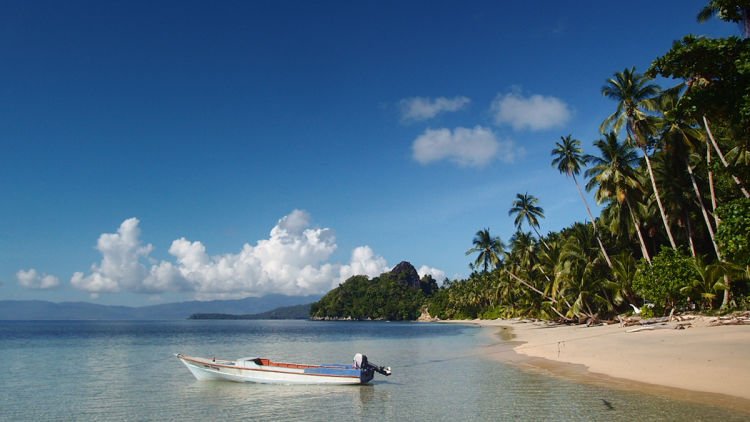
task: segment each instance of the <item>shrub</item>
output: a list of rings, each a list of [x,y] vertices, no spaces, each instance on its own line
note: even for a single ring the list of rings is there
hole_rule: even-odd
[[[659,253],[654,257],[650,266],[643,260],[639,265],[638,271],[633,281],[633,287],[636,293],[643,298],[655,304],[657,310],[663,310],[686,304],[686,298],[679,290],[687,286],[699,276],[692,262],[692,258],[680,252],[669,248],[663,247]]]
[[[649,319],[654,317],[654,310],[650,307],[644,305],[641,309],[641,311],[640,315],[642,319]]]
[[[480,315],[480,318],[486,320],[497,319],[502,317],[502,308],[499,306],[495,306],[489,308],[484,312]]]
[[[750,236],[747,235],[750,233],[750,199],[742,198],[723,205],[717,208],[717,212],[721,220],[716,236],[718,244],[722,253],[728,261],[742,266],[746,266],[750,265]]]

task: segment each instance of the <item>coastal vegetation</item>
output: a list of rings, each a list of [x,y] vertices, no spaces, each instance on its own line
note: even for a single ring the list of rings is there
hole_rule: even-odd
[[[528,192],[518,193],[508,209],[517,230],[506,243],[486,228],[477,231],[466,254],[472,256],[472,274],[465,280],[450,280],[424,301],[431,315],[443,318],[472,318],[525,317],[578,321],[608,319],[632,309],[647,309],[657,315],[676,310],[719,312],[748,308],[750,265],[750,48],[750,0],[712,0],[698,13],[699,22],[713,17],[740,25],[741,36],[714,39],[689,35],[677,41],[643,73],[632,67],[618,71],[605,81],[600,94],[612,100],[612,113],[604,119],[588,153],[584,153],[583,142],[570,134],[562,135],[551,150],[551,166],[576,185],[589,221],[576,222],[557,232],[539,233],[545,216],[541,199]],[[602,209],[599,217],[594,216],[582,190],[590,191]],[[656,78],[667,81],[664,88],[657,83]]]
[[[372,279],[362,275],[353,276],[332,290],[317,302],[312,304],[310,314],[313,319],[380,320],[415,320],[420,315],[421,309],[426,299],[432,296],[438,289],[437,281],[429,275],[420,278],[415,268],[409,262],[401,262],[389,272],[384,273]]]
[[[677,41],[643,73],[629,66],[605,80],[600,93],[612,101],[612,112],[601,122],[599,138],[591,140],[592,148],[584,153],[583,142],[570,133],[552,141],[551,166],[575,184],[588,218],[555,232],[541,233],[545,214],[541,199],[529,192],[519,193],[510,202],[508,211],[516,230],[507,243],[486,228],[477,231],[466,254],[472,257],[470,277],[462,280],[445,280],[440,288],[430,277],[420,280],[413,267],[406,262],[372,280],[365,276],[353,276],[311,306],[312,319],[364,319],[415,320],[422,312],[443,319],[503,318],[520,317],[582,322],[609,319],[631,310],[657,316],[676,311],[723,312],[750,308],[750,193],[750,31],[750,0],[711,0],[698,14],[699,22],[714,17],[739,24],[743,36],[713,39],[689,35]],[[593,214],[583,189],[591,193],[602,211],[598,217]],[[660,87],[655,78],[661,78],[670,86]]]

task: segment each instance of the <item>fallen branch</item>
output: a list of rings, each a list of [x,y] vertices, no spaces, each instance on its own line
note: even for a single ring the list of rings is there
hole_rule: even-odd
[[[750,319],[743,317],[734,317],[732,318],[720,318],[716,320],[709,322],[708,326],[714,326],[735,325],[743,325],[750,324]]]
[[[627,330],[626,331],[626,332],[631,333],[655,329],[655,327],[653,326],[642,326],[640,327],[635,328]]]

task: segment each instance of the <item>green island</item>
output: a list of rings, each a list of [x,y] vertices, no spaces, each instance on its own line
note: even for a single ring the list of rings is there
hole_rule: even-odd
[[[413,320],[417,319],[423,306],[438,290],[438,283],[429,275],[420,278],[415,268],[409,262],[401,262],[390,271],[372,279],[360,275],[351,277],[343,283],[328,293],[319,301],[312,305],[310,314],[312,319],[355,320]]]

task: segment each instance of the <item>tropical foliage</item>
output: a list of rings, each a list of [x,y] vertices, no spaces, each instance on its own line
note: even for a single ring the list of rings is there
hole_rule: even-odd
[[[737,264],[746,266],[750,266],[750,200],[742,198],[727,204],[723,205],[717,209],[718,214],[721,219],[722,223],[717,233],[718,242],[725,254],[728,260]]]
[[[664,248],[655,256],[651,265],[641,263],[633,282],[633,287],[636,293],[641,297],[656,305],[657,310],[671,309],[678,305],[686,305],[691,298],[682,294],[690,291],[685,289],[692,286],[692,282],[699,278],[695,265],[695,261],[682,252],[667,248]],[[712,287],[706,290],[710,291]]]
[[[409,263],[402,263],[395,267],[393,271],[384,273],[372,279],[362,275],[353,276],[328,293],[322,299],[311,306],[310,315],[315,319],[390,320],[414,320],[419,316],[425,299],[433,295],[438,289],[437,282],[429,275],[419,278],[415,269]]]
[[[656,58],[644,74],[630,66],[606,79],[600,93],[612,101],[612,113],[601,122],[601,138],[591,140],[593,147],[587,155],[582,142],[570,134],[553,143],[551,164],[559,173],[573,180],[580,193],[589,221],[577,222],[558,232],[542,233],[542,221],[546,217],[539,198],[528,192],[516,194],[508,211],[516,231],[506,244],[488,228],[477,231],[467,254],[472,256],[472,273],[467,279],[447,281],[426,302],[432,315],[446,318],[530,317],[563,320],[591,320],[609,318],[650,302],[657,314],[683,309],[712,310],[747,306],[750,271],[750,198],[747,187],[750,182],[750,41],[747,30],[750,17],[750,3],[746,0],[710,0],[699,13],[699,22],[712,17],[739,24],[743,36],[715,39],[686,36],[661,57]],[[581,187],[592,193],[602,210],[598,217],[594,216]],[[659,87],[653,79],[659,76],[676,81],[674,87]]]
[[[601,137],[592,140],[591,153],[585,153],[583,143],[570,134],[553,143],[551,166],[574,182],[579,192],[589,220],[574,223],[558,232],[541,233],[545,213],[539,198],[528,192],[516,194],[507,211],[516,230],[506,244],[487,227],[475,233],[469,249],[471,276],[462,280],[445,280],[440,289],[432,278],[415,279],[413,266],[407,279],[395,269],[371,280],[364,276],[352,277],[311,307],[313,317],[365,319],[415,319],[423,309],[440,318],[476,318],[523,317],[575,321],[607,319],[635,308],[659,314],[682,309],[710,310],[750,306],[748,283],[750,273],[750,121],[750,0],[710,0],[697,16],[700,22],[712,17],[740,25],[743,36],[715,39],[687,36],[678,41],[643,74],[631,67],[613,73],[603,84],[601,94],[612,101],[612,111],[600,125]],[[603,211],[595,218],[581,186],[592,195]],[[674,86],[663,88],[654,83],[657,76],[676,81]]]

